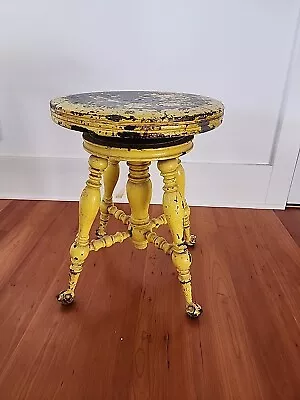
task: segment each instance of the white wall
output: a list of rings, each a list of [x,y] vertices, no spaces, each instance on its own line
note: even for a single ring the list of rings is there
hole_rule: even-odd
[[[191,163],[204,165],[204,174],[209,163],[228,164],[228,173],[234,170],[231,165],[240,164],[242,176],[247,165],[262,165],[268,166],[274,143],[274,136],[290,59],[299,5],[299,0],[216,0],[212,2],[197,0],[184,1],[178,0],[151,1],[135,0],[121,1],[71,0],[45,2],[36,0],[13,0],[1,3],[0,24],[0,52],[1,56],[0,93],[0,121],[1,125],[0,152],[3,168],[8,168],[12,161],[21,170],[28,157],[41,157],[31,162],[38,169],[47,168],[43,157],[58,158],[58,163],[64,163],[63,158],[85,158],[79,134],[65,130],[53,124],[49,117],[48,103],[51,98],[66,94],[85,91],[123,89],[152,89],[200,93],[221,99],[226,104],[226,118],[222,128],[197,138],[195,149],[185,159]],[[42,195],[25,182],[23,191],[16,191],[10,194],[26,197],[64,198],[77,196],[77,188],[69,195],[60,191],[50,192],[46,184]],[[227,201],[225,193],[217,192],[215,197],[220,199],[220,203]],[[30,178],[21,171],[15,179],[25,179]],[[264,180],[269,181],[269,172],[266,167]],[[11,186],[2,186],[2,190],[11,191]],[[247,202],[247,191],[241,197]],[[238,182],[233,179],[233,187]],[[255,185],[249,189],[256,191]],[[51,180],[56,177],[45,178]]]
[[[288,199],[288,203],[293,204],[299,205],[300,203],[300,151],[299,153],[297,163],[293,177],[292,184],[290,190]]]

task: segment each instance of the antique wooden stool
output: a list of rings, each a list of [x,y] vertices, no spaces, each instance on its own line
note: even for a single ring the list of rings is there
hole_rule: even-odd
[[[148,243],[152,243],[171,257],[185,296],[187,314],[191,317],[198,317],[202,311],[202,307],[193,301],[190,270],[191,256],[187,247],[195,244],[196,237],[190,233],[190,210],[185,198],[185,177],[183,168],[179,158],[192,149],[194,135],[214,129],[221,124],[224,110],[223,104],[217,100],[192,94],[134,91],[121,91],[78,94],[55,99],[50,102],[51,115],[54,122],[66,128],[83,133],[83,145],[86,151],[91,154],[89,158],[89,177],[81,195],[79,207],[79,226],[78,233],[70,249],[71,261],[68,289],[60,293],[57,298],[63,304],[73,303],[75,289],[84,263],[90,251],[96,251],[131,238],[133,245],[138,249],[145,249]],[[152,161],[156,161],[164,182],[163,207],[163,215],[156,218],[149,218],[148,210],[151,199],[152,187],[149,172],[149,166]],[[115,206],[112,199],[113,192],[119,176],[119,161],[126,161],[129,168],[128,182],[126,188],[132,214],[127,215]],[[110,235],[106,234],[107,223],[111,215],[124,223],[128,228],[124,231]],[[173,240],[171,244],[164,239],[156,234],[155,229],[164,224],[168,224]],[[90,240],[90,229],[100,211],[100,223],[94,240]],[[104,193],[101,201],[100,189],[102,174],[104,183]]]

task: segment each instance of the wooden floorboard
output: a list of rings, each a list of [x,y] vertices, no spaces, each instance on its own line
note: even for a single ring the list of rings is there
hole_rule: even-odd
[[[286,220],[272,211],[205,208],[192,208],[192,227],[199,240],[193,251],[193,286],[195,299],[204,306],[204,314],[197,320],[189,320],[184,313],[184,302],[172,263],[165,254],[150,245],[146,251],[135,250],[129,241],[90,255],[78,286],[76,303],[68,308],[61,307],[54,297],[66,284],[68,272],[68,248],[75,235],[77,222],[77,203],[17,200],[0,203],[0,242],[2,258],[0,270],[0,399],[11,400],[89,399],[158,400],[185,398],[191,400],[224,400],[231,399],[254,400],[300,399],[300,250],[296,242],[296,228],[285,227]],[[110,231],[120,229],[119,222],[112,221]],[[156,206],[151,206],[151,212],[157,216],[162,211]],[[167,236],[166,226],[160,232]]]
[[[5,199],[0,199],[0,213],[11,201],[12,200]]]
[[[288,208],[284,211],[280,210],[276,210],[275,212],[277,216],[281,221],[300,248],[300,208]]]

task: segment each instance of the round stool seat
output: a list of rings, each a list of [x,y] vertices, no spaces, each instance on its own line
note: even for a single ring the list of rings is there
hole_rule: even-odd
[[[50,106],[52,118],[57,124],[72,130],[103,136],[117,137],[126,139],[151,138],[182,136],[191,136],[211,130],[220,125],[222,121],[224,110],[223,104],[219,101],[211,98],[193,94],[161,92],[133,91],[113,91],[111,92],[99,92],[78,94],[57,98],[50,102]]]

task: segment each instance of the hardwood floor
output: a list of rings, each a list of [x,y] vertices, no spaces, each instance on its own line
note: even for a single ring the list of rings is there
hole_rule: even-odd
[[[299,247],[300,245],[300,208],[289,208],[283,211],[279,210],[274,211],[276,214],[285,226],[288,231],[294,239],[298,245]]]
[[[175,399],[202,400],[223,400],[232,399],[253,400],[300,399],[300,222],[300,210],[281,212],[239,209],[192,208],[192,227],[198,238],[198,243],[193,250],[193,281],[194,297],[204,306],[204,314],[197,320],[189,320],[184,313],[184,301],[171,261],[167,256],[150,245],[146,251],[135,250],[129,241],[98,253],[91,253],[78,286],[76,303],[67,309],[62,307],[55,301],[55,295],[66,286],[69,260],[68,249],[76,233],[77,217],[77,204],[68,202],[26,201],[0,201],[0,245],[1,251],[0,282],[0,398],[4,400],[58,400],[62,399],[171,400]],[[151,212],[157,216],[160,212],[158,206],[152,206]],[[116,230],[119,225],[115,221],[111,223],[111,231]]]

